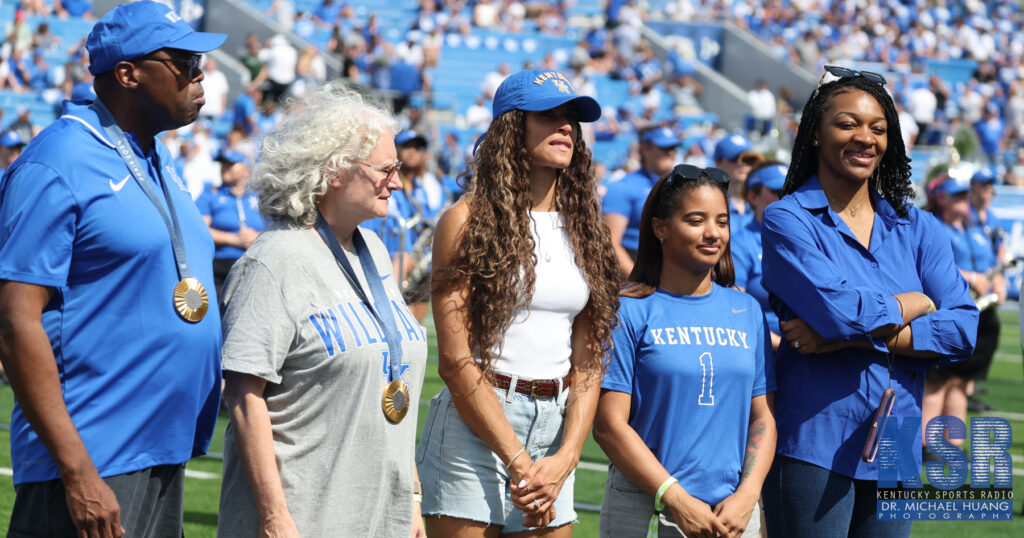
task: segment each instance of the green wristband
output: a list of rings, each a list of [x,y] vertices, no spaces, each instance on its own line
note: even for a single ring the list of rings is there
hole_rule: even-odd
[[[655,511],[649,523],[647,538],[658,538],[659,517],[661,512],[665,509],[665,505],[663,501],[663,496],[670,486],[679,482],[676,478],[670,476],[660,486],[655,497]]]

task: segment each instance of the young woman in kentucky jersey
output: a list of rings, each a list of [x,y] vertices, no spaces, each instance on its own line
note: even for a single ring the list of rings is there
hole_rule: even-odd
[[[646,529],[665,536],[757,536],[761,524],[756,504],[774,454],[776,434],[773,412],[774,370],[766,320],[756,299],[731,287],[734,279],[729,243],[729,211],[726,199],[728,175],[718,169],[679,165],[654,186],[643,211],[637,262],[630,276],[631,283],[622,291],[618,327],[613,334],[614,349],[602,386],[593,435],[611,459],[600,523],[601,537],[642,535]]]

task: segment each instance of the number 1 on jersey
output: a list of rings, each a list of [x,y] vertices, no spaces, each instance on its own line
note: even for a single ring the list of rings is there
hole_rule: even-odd
[[[704,406],[714,406],[713,385],[713,380],[714,370],[712,356],[710,352],[705,352],[700,355],[699,359],[702,369],[702,383],[701,392],[698,399],[698,404]]]

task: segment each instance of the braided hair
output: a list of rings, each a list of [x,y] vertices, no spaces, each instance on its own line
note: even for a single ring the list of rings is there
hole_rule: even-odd
[[[839,94],[859,90],[873,96],[882,108],[887,125],[887,148],[869,182],[869,186],[891,205],[898,215],[907,217],[909,200],[913,196],[910,163],[901,133],[898,115],[893,101],[882,85],[860,77],[843,77],[820,86],[806,103],[793,147],[791,163],[783,189],[783,195],[792,194],[818,171],[818,153],[812,143],[823,113],[831,104],[832,97]]]

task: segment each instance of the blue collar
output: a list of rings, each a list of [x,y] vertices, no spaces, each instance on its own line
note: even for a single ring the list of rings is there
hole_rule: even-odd
[[[819,211],[823,209],[827,211],[835,224],[840,220],[837,214],[832,210],[816,175],[812,176],[792,194],[795,202],[809,211]],[[898,224],[909,224],[910,220],[906,217],[900,217],[886,200],[879,195],[874,189],[870,189],[869,194],[874,205],[876,213],[881,219],[887,229],[891,229]]]
[[[66,99],[62,104],[62,111],[61,118],[77,122],[85,126],[92,136],[106,146],[116,151],[114,144],[107,136],[97,114],[88,104],[78,104]],[[126,138],[134,153],[147,160],[151,159],[157,147],[155,140],[149,154],[143,154],[136,135],[132,132],[124,132]]]

